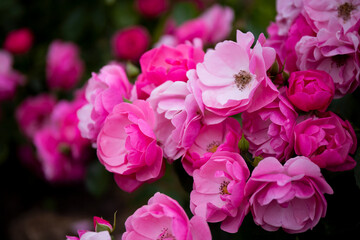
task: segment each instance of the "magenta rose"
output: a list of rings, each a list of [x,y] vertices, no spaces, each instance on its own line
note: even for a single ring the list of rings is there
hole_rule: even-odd
[[[192,146],[200,130],[201,126],[202,115],[199,112],[198,106],[193,96],[189,91],[185,82],[179,81],[174,82],[170,81],[167,81],[153,90],[150,96],[147,100],[154,110],[156,120],[157,124],[154,131],[160,145],[164,152],[164,157],[171,162],[183,156],[188,148]]]
[[[203,125],[200,130],[192,146],[187,150],[186,155],[182,159],[182,163],[184,168],[189,175],[192,175],[194,170],[199,168],[209,160],[213,153],[221,151],[239,152],[238,143],[241,138],[241,127],[239,123],[236,119],[231,118],[227,118],[222,122],[217,124],[211,125]]]
[[[304,71],[292,72],[289,79],[288,78],[289,86],[286,92],[288,97],[292,104],[301,110],[307,112],[313,110],[317,110],[322,112],[326,111],[332,100],[334,96],[335,89],[332,77],[327,73],[323,71],[317,70],[308,70]]]
[[[146,240],[161,239],[202,240],[211,240],[211,232],[204,218],[194,216],[190,221],[184,210],[177,201],[161,193],[156,193],[153,197],[149,199],[148,204],[143,206],[135,211],[133,215],[128,218],[125,223],[126,232],[122,236],[122,240],[140,240],[138,239]]]
[[[104,66],[101,70],[99,74],[93,73],[86,86],[85,92],[86,99],[88,103],[81,108],[77,113],[79,120],[79,128],[83,137],[96,142],[97,136],[104,123],[105,119],[116,105],[124,100],[122,99],[129,99],[132,87],[132,86],[128,79],[124,70],[120,65],[114,64]]]
[[[204,61],[196,65],[196,71],[198,79],[194,78],[196,88],[199,90],[194,93],[196,99],[200,99],[207,110],[212,112],[222,118],[225,116],[231,116],[246,111],[253,112],[265,106],[274,100],[278,96],[278,91],[275,86],[268,77],[266,73],[275,60],[275,52],[273,48],[263,47],[259,41],[256,43],[254,48],[251,47],[254,41],[254,37],[250,32],[244,33],[237,31],[237,42],[225,41],[217,44],[214,50],[208,50],[205,55]]]
[[[190,208],[194,215],[203,217],[209,222],[222,222],[221,229],[227,232],[233,233],[237,232],[245,216],[248,212],[248,201],[244,194],[244,190],[246,182],[250,174],[249,170],[243,158],[237,153],[222,151],[213,154],[207,162],[198,169],[193,172],[194,181],[193,190],[190,195]]]
[[[52,89],[60,89],[69,90],[73,88],[77,84],[81,77],[83,73],[84,69],[84,64],[79,55],[79,51],[78,46],[73,43],[69,42],[63,42],[59,40],[56,40],[51,43],[47,55],[47,59],[46,74],[48,86]]]
[[[344,121],[338,116],[332,112],[328,112],[319,117],[313,117],[305,120],[296,125],[294,132],[295,140],[294,147],[296,154],[306,156],[309,158],[321,168],[325,168],[331,171],[342,171],[349,170],[355,167],[356,163],[354,159],[348,154],[354,154],[356,150],[357,140],[355,133],[351,125],[348,121]]]
[[[285,232],[292,233],[301,233],[313,228],[319,221],[321,217],[325,217],[327,208],[327,203],[323,193],[331,194],[334,192],[325,180],[321,173],[320,168],[306,157],[300,156],[288,160],[283,167],[277,158],[270,157],[266,158],[261,161],[253,171],[252,174],[245,187],[245,193],[249,198],[250,208],[255,223],[268,231],[276,231],[281,227]]]
[[[175,47],[171,47],[164,45],[161,46],[148,51],[141,57],[140,62],[142,72],[135,83],[137,97],[140,99],[144,99],[148,98],[154,88],[169,80],[172,81],[180,81],[187,82],[186,72],[190,69],[194,69],[198,63],[203,61],[204,53],[200,46],[193,46],[189,44],[180,44]]]
[[[101,163],[104,165],[107,170],[115,174],[115,179],[119,187],[125,191],[130,192],[134,191],[144,183],[154,181],[162,176],[164,172],[163,151],[157,144],[157,140],[153,130],[156,124],[153,110],[148,102],[141,100],[137,100],[132,103],[121,103],[115,106],[113,110],[108,116],[97,138],[97,154]]]
[[[28,138],[32,139],[35,133],[43,127],[48,124],[49,124],[50,118],[51,113],[56,104],[56,100],[52,95],[42,94],[37,96],[27,98],[19,105],[16,111],[16,119],[21,130]]]
[[[22,85],[25,83],[25,77],[21,74],[13,69],[12,66],[13,62],[13,58],[11,54],[6,51],[0,50],[0,101],[7,100],[13,98],[16,92],[16,90],[17,86]]]
[[[140,13],[146,17],[153,18],[157,17],[164,13],[168,10],[169,6],[169,1],[167,0],[136,0],[135,3],[135,5],[137,9]]]
[[[22,28],[20,29],[14,30],[9,33],[8,34],[5,39],[3,47],[4,47],[4,49],[14,54],[23,54],[29,51],[32,46],[34,37],[32,32],[30,29],[26,28]]]
[[[137,61],[141,56],[147,49],[150,43],[151,38],[146,28],[139,26],[133,26],[117,31],[112,38],[112,45],[113,51],[115,56],[121,59],[128,60]]]
[[[289,158],[293,152],[293,145],[294,127],[296,123],[297,114],[290,102],[283,95],[279,95],[274,101],[257,111],[251,113],[245,112],[242,115],[243,133],[245,138],[249,143],[249,151],[254,157],[258,156],[265,157],[275,157],[281,161],[283,161]]]

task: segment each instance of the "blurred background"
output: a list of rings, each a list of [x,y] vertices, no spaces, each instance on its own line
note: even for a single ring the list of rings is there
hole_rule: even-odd
[[[136,25],[144,26],[150,34],[151,42],[148,49],[159,40],[166,30],[170,18],[178,25],[197,17],[209,7],[216,3],[234,8],[235,16],[232,30],[228,39],[234,40],[236,29],[253,32],[256,37],[262,32],[266,34],[266,28],[276,15],[275,0],[169,0],[166,9],[156,14],[144,12],[131,0],[60,0],[56,1],[40,0],[35,1],[17,0],[0,0],[0,45],[3,46],[9,33],[16,29],[27,28],[31,30],[33,37],[32,47],[25,53],[13,55],[13,68],[25,76],[27,82],[17,88],[15,96],[10,100],[0,102],[0,239],[23,240],[64,239],[66,235],[75,235],[78,229],[93,229],[92,216],[100,216],[112,222],[114,214],[117,210],[117,216],[115,236],[119,238],[124,230],[124,222],[136,209],[145,204],[150,197],[157,191],[164,193],[177,200],[189,214],[189,192],[193,184],[182,168],[180,163],[168,165],[165,176],[154,184],[146,184],[132,194],[121,191],[116,185],[112,177],[97,160],[95,151],[89,147],[90,154],[86,162],[86,170],[83,181],[73,182],[50,182],[45,180],[32,159],[36,158],[33,145],[22,133],[15,118],[15,110],[24,99],[43,93],[51,92],[58,99],[71,100],[76,90],[81,88],[90,77],[92,72],[98,72],[102,66],[112,61],[118,60],[136,69],[139,62],[119,59],[112,47],[112,38],[117,31]],[[274,233],[266,232],[253,223],[251,215],[247,216],[239,232],[235,234],[222,233],[217,224],[211,224],[214,239],[309,239],[333,236],[353,236],[360,232],[360,192],[353,171],[333,174],[324,173],[327,180],[334,190],[335,194],[327,197],[328,203],[328,214],[313,231],[296,235],[288,235],[280,230]],[[75,87],[66,91],[51,90],[46,83],[46,62],[49,46],[55,39],[73,43],[78,46],[80,58],[84,61],[84,70]],[[336,100],[331,106],[332,110],[358,126],[360,117],[357,105],[360,99],[358,91],[340,100]],[[358,166],[354,172],[360,172]]]

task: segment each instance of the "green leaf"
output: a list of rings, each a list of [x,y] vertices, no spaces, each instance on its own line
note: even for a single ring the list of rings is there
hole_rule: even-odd
[[[104,166],[101,165],[98,161],[94,161],[94,162],[90,164],[87,170],[86,179],[85,183],[88,191],[93,195],[98,197],[101,196],[106,193],[109,189],[111,182],[111,173],[105,170]]]
[[[115,28],[119,29],[122,28],[137,24],[139,20],[139,17],[134,10],[134,9],[131,3],[125,2],[119,1],[121,2],[118,2],[112,6],[112,20],[115,26]]]
[[[173,10],[172,15],[178,26],[188,20],[195,18],[198,14],[198,12],[194,4],[193,4],[189,2],[181,2],[175,5]]]

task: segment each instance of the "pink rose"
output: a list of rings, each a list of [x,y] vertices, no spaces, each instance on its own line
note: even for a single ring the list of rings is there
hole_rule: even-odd
[[[132,86],[128,79],[124,70],[120,65],[111,64],[105,66],[101,69],[99,74],[93,73],[91,78],[89,80],[85,90],[86,91],[85,95],[88,103],[81,108],[78,112],[77,115],[79,119],[79,128],[83,137],[96,142],[97,136],[104,123],[105,119],[117,104],[123,101],[124,98],[129,100]]]
[[[297,63],[298,68],[303,71],[310,69],[322,70],[330,74],[333,79],[335,87],[335,98],[338,98],[354,91],[359,86],[360,82],[359,49],[360,37],[357,31],[353,31],[345,32],[341,31],[335,32],[336,26],[333,26],[331,21],[328,28],[320,29],[316,37],[306,36],[302,37],[295,47],[298,58]]]
[[[193,173],[194,181],[193,190],[190,196],[190,208],[194,215],[203,217],[209,222],[222,222],[221,229],[227,232],[233,233],[237,232],[245,216],[248,212],[248,202],[244,195],[245,184],[250,174],[249,170],[243,158],[237,153],[222,151],[213,154],[208,161]]]
[[[128,60],[137,61],[141,56],[147,49],[150,43],[151,38],[146,28],[139,26],[134,26],[124,29],[120,30],[113,35],[112,40],[112,45],[113,51],[115,56],[121,59]]]
[[[9,33],[8,34],[4,42],[4,49],[14,54],[23,54],[29,51],[32,46],[33,42],[33,34],[30,29],[26,28],[22,28],[20,29],[14,30]]]
[[[351,125],[348,121],[344,121],[334,113],[329,112],[323,114],[320,118],[314,117],[305,120],[296,125],[294,131],[295,141],[294,146],[296,154],[306,156],[321,168],[325,168],[331,171],[342,171],[349,170],[355,167],[356,163],[355,160],[348,155],[356,152],[357,140],[355,133]]]
[[[272,23],[267,29],[270,36],[268,40],[266,41],[265,45],[274,48],[279,56],[281,60],[281,62],[285,64],[285,69],[290,72],[299,70],[296,64],[298,58],[295,49],[296,45],[303,36],[315,36],[316,34],[307,22],[305,18],[300,14],[292,23],[292,24],[287,31],[287,35],[280,35],[280,23]]]
[[[238,30],[237,35],[237,42],[225,41],[217,44],[214,50],[208,50],[204,58],[204,62],[197,64],[196,71],[198,77],[195,84],[200,91],[194,93],[196,99],[201,99],[202,102],[206,109],[216,114],[221,118],[237,114],[244,111],[252,112],[261,108],[274,100],[278,94],[278,90],[267,76],[266,71],[273,63],[275,59],[275,53],[274,49],[267,47],[262,47],[258,41],[254,48],[250,48],[254,40],[254,36],[249,32],[245,34]]]
[[[249,151],[254,157],[258,156],[265,157],[275,157],[281,161],[283,161],[289,158],[293,152],[293,133],[296,122],[297,114],[289,101],[283,96],[280,94],[276,100],[257,111],[250,113],[245,112],[242,114],[243,132],[244,136],[249,142]]]
[[[189,220],[185,212],[178,202],[167,196],[157,192],[153,197],[149,199],[148,204],[143,206],[134,212],[135,213],[128,218],[125,223],[126,232],[122,236],[122,240],[136,240],[143,239],[141,240],[164,239],[195,240],[211,240],[211,235],[210,230],[206,222],[203,218],[196,216]]]
[[[203,61],[204,53],[201,47],[188,44],[180,44],[175,47],[171,47],[163,45],[148,51],[141,57],[140,62],[142,73],[135,83],[137,98],[144,99],[148,98],[154,88],[169,80],[172,81],[180,81],[187,82],[186,72],[190,69],[194,69],[198,63]]]
[[[209,33],[209,31],[207,27],[207,24],[204,19],[200,18],[196,18],[187,21],[182,24],[176,29],[175,36],[174,36],[177,41],[177,43],[184,43],[187,41],[191,41],[197,38],[201,39],[203,43],[207,43],[206,41],[208,37]]]
[[[159,16],[167,11],[169,7],[169,3],[168,0],[136,0],[135,3],[137,9],[140,13],[146,17],[153,18],[155,18]]]
[[[186,150],[192,146],[200,130],[202,115],[198,111],[198,106],[192,95],[187,88],[187,84],[181,81],[172,82],[168,81],[153,90],[150,96],[147,100],[154,110],[157,124],[154,130],[156,136],[164,152],[164,156],[170,162],[182,157],[185,154]]]
[[[126,103],[121,103],[115,106],[113,110],[108,116],[97,138],[97,154],[101,163],[104,165],[107,170],[115,174],[115,179],[119,187],[124,191],[131,192],[135,190],[144,183],[154,181],[160,178],[164,172],[164,163],[162,159],[163,155],[161,148],[157,144],[157,140],[153,130],[156,124],[153,110],[147,102],[140,100],[136,100],[132,104]]]
[[[98,231],[98,228],[102,229],[106,228],[107,229],[111,232],[114,230],[112,225],[106,220],[102,218],[95,216],[94,215],[93,222],[95,231]]]
[[[234,17],[234,10],[229,7],[225,7],[218,4],[214,4],[214,5],[205,11],[200,17],[205,23],[207,28],[207,34],[206,38],[204,42],[207,43],[214,44],[225,39],[230,33],[232,29]]]
[[[14,97],[16,91],[16,87],[19,85],[23,85],[25,83],[25,79],[23,75],[16,71],[12,68],[13,60],[13,58],[11,54],[5,51],[1,50],[0,51],[0,101],[7,100],[8,100]]]
[[[234,17],[234,12],[231,8],[227,7],[223,7],[217,4],[208,9],[199,17],[185,22],[176,29],[175,35],[179,43],[183,43],[187,41],[191,41],[196,38],[200,38],[205,44],[214,44],[225,39],[230,33],[232,29],[232,24]]]
[[[289,80],[288,78],[289,86],[286,92],[287,95],[292,104],[301,110],[307,112],[313,110],[318,110],[323,112],[327,109],[331,102],[334,96],[335,89],[334,85],[333,80],[329,74],[323,71],[315,70],[308,70],[306,71],[300,71],[291,73]]]
[[[108,231],[95,232],[91,231],[84,231],[79,233],[79,238],[74,236],[65,236],[67,237],[66,240],[112,240],[111,236]]]
[[[276,17],[276,22],[279,27],[278,35],[282,36],[287,35],[291,25],[292,25],[294,20],[298,17],[302,9],[303,5],[303,0],[277,0],[276,3],[277,16]]]
[[[83,73],[84,69],[84,64],[79,55],[79,50],[77,46],[73,43],[69,42],[63,42],[59,40],[56,40],[51,43],[47,55],[47,59],[46,74],[48,86],[52,89],[61,88],[59,89],[69,90],[73,88],[77,84],[81,77]]]
[[[112,240],[112,238],[109,232],[113,232],[113,228],[111,224],[107,221],[99,217],[94,216],[94,226],[95,232],[91,231],[83,230],[78,230],[78,233],[79,237],[71,236],[65,236],[68,238],[65,240]],[[109,229],[107,230],[102,230],[104,229]],[[101,229],[97,228],[101,227]]]
[[[53,96],[45,94],[41,94],[36,96],[25,99],[18,107],[16,111],[16,119],[21,130],[28,138],[32,139],[35,133],[40,129],[49,123],[49,119],[52,111],[56,104],[56,100]]]
[[[337,22],[338,27],[336,31],[343,29],[345,32],[357,24],[360,19],[360,12],[359,10],[360,6],[360,2],[353,0],[334,0],[330,1],[326,0],[303,0],[304,15],[308,20],[308,22],[311,22],[315,29],[319,30],[328,27],[330,21]]]
[[[192,146],[187,150],[186,155],[182,159],[182,163],[184,168],[189,175],[192,175],[194,170],[199,168],[209,160],[213,153],[221,151],[226,151],[238,153],[239,152],[238,143],[241,138],[241,127],[239,123],[236,119],[228,118],[220,123],[212,125],[203,125],[200,130]]]
[[[89,141],[81,137],[80,132],[77,127],[78,121],[76,114],[77,110],[84,104],[84,99],[75,99],[74,101],[70,102],[64,100],[57,103],[51,114],[49,124],[36,132],[34,136],[34,144],[36,148],[38,157],[40,162],[46,179],[51,182],[61,182],[78,181],[83,179],[85,172],[85,165],[89,155]]]
[[[301,233],[313,228],[319,221],[321,217],[325,217],[327,207],[327,203],[323,193],[332,194],[333,192],[331,188],[324,179],[318,166],[310,161],[307,157],[300,156],[290,159],[282,166],[278,159],[271,157],[266,158],[261,161],[253,171],[252,174],[245,187],[245,193],[249,198],[250,208],[255,223],[268,231],[275,231],[281,227],[285,232],[292,233]]]

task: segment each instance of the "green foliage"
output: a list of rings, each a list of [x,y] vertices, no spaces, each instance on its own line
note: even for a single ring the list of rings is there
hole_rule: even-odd
[[[102,165],[96,160],[89,165],[87,169],[86,179],[85,183],[88,190],[91,194],[97,197],[99,197],[105,194],[110,188],[110,186],[113,180],[111,176],[112,174],[105,170],[104,166]]]
[[[177,25],[179,25],[190,19],[192,19],[196,17],[199,13],[195,6],[192,3],[188,2],[180,2],[174,6],[172,13],[172,15]]]

